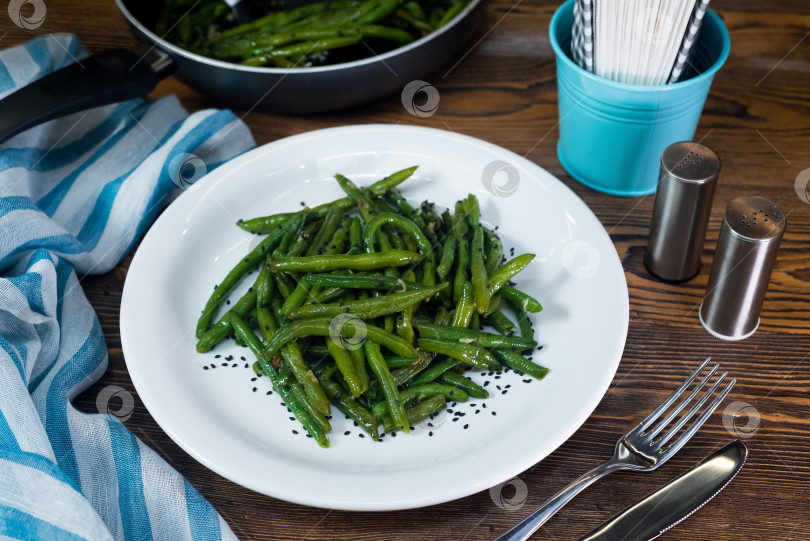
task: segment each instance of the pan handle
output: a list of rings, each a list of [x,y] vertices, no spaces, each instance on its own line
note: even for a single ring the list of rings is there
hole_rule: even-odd
[[[151,49],[142,55],[127,49],[114,49],[94,55],[56,71],[16,91],[0,101],[0,143],[25,130],[50,120],[75,112],[139,97],[149,93],[155,88],[160,79],[174,69],[174,63],[168,55],[156,49]]]

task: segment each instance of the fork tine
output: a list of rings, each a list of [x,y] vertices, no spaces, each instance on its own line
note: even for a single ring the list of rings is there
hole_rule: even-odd
[[[668,452],[673,453],[682,447],[706,421],[719,405],[736,383],[736,379],[732,379],[722,391],[716,396],[714,400],[698,418],[670,447]],[[715,392],[716,389],[726,376],[727,372],[721,375],[710,390],[706,392],[702,398],[689,413],[681,419],[678,423],[661,441],[662,446],[674,435]]]
[[[689,387],[710,361],[711,357],[709,357],[701,364],[699,368],[676,389],[664,402],[649,415],[641,421],[634,431],[644,431],[657,419],[662,415],[671,404]]]
[[[686,398],[679,403],[671,412],[652,429],[648,435],[649,440],[653,438],[665,428],[694,398],[712,377],[719,367],[719,365],[714,365],[699,383],[695,387]]]

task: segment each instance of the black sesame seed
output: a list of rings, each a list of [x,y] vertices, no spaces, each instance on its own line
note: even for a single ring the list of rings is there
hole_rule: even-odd
[[[292,432],[292,433],[297,435],[298,433],[298,431],[293,429]]]
[[[451,420],[454,422],[458,421],[458,417],[455,417]]]
[[[219,358],[222,356],[219,354],[217,354],[213,357],[215,358]]]
[[[306,437],[311,438],[312,438],[312,435],[308,433],[307,432]]]
[[[246,361],[246,358],[243,356],[242,356],[239,358],[243,361]]]
[[[210,367],[213,369],[217,368],[216,367],[216,365],[212,363],[211,362]]]
[[[489,385],[490,381],[488,381],[488,380],[484,382],[483,385],[485,387]]]
[[[469,425],[470,424],[466,424],[463,427],[463,429],[466,429],[464,430],[468,429]]]
[[[206,364],[206,366],[203,366],[204,371],[205,370],[209,370],[209,368]]]
[[[233,363],[231,366],[233,367],[237,367],[237,363]]]
[[[249,363],[245,363],[244,368],[249,368]]]
[[[432,437],[433,436],[433,432],[431,431],[429,431],[429,437]]]
[[[268,391],[267,390],[266,395],[271,395],[272,393],[272,391]]]
[[[496,412],[494,411],[491,412],[493,416],[496,416]]]
[[[481,413],[480,412],[480,409],[476,409],[474,413],[477,414]]]
[[[508,391],[507,390],[503,390],[501,394],[507,394]]]
[[[350,435],[351,432],[347,430],[348,431],[343,432],[345,433],[343,434],[347,436]]]
[[[257,380],[257,377],[254,377],[252,378],[251,379],[252,382]]]
[[[228,363],[226,362],[224,362],[220,364],[223,366],[226,367],[228,366]]]
[[[257,387],[253,387],[252,390],[254,392],[258,391],[257,390]]]
[[[365,435],[362,433],[360,433],[358,434],[360,438],[365,438]]]
[[[291,416],[288,418],[292,421],[294,421],[296,418],[293,416]]]
[[[523,383],[531,383],[531,379],[523,379],[523,381],[522,379]]]
[[[396,432],[392,432],[391,435],[392,437],[396,437],[397,433]]]
[[[482,403],[482,408],[486,409],[485,408],[487,407],[486,404],[487,403]]]

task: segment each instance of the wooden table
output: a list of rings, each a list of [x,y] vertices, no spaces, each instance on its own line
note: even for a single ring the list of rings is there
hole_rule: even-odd
[[[810,206],[793,190],[796,177],[810,167],[810,11],[806,0],[782,0],[777,2],[717,0],[711,4],[727,23],[732,39],[731,56],[716,78],[695,137],[716,150],[723,160],[723,170],[716,193],[700,275],[685,284],[669,285],[653,279],[642,264],[653,198],[619,198],[595,192],[577,183],[563,170],[556,156],[557,120],[555,63],[546,32],[556,2],[486,0],[485,18],[457,66],[460,55],[427,79],[441,92],[437,114],[421,120],[405,112],[398,95],[356,111],[305,117],[284,117],[253,113],[244,116],[259,145],[304,131],[332,126],[374,122],[415,124],[450,130],[491,141],[524,156],[555,174],[591,207],[611,236],[625,269],[630,295],[630,325],[625,353],[612,386],[590,419],[566,443],[539,464],[518,476],[529,488],[524,506],[509,512],[495,505],[488,491],[435,507],[388,513],[347,513],[308,508],[259,495],[217,476],[188,456],[158,427],[140,401],[126,425],[192,482],[215,506],[241,539],[490,539],[519,520],[568,482],[610,455],[615,439],[661,401],[688,372],[687,366],[710,355],[739,380],[727,404],[739,400],[753,407],[755,433],[744,434],[750,453],[748,464],[725,492],[661,539],[810,539],[810,250]],[[742,342],[725,342],[712,338],[700,325],[694,308],[703,298],[725,204],[736,196],[758,194],[777,202],[788,216],[788,225],[756,335]],[[538,538],[573,539],[683,471],[714,449],[734,438],[716,414],[689,444],[661,470],[647,474],[619,473],[596,485],[569,504],[537,534]],[[92,51],[133,44],[129,32],[111,0],[47,0],[47,21],[35,33],[66,31],[75,32]],[[135,394],[121,352],[118,316],[122,288],[130,258],[126,258],[112,273],[85,278],[84,289],[99,315],[110,350],[110,369],[100,381],[76,400],[87,412],[95,410],[95,397],[103,386],[117,383]],[[159,85],[154,96],[177,94],[189,111],[219,105],[170,78]],[[0,45],[9,46],[33,37],[1,17]],[[744,428],[750,420],[741,416],[736,425]]]

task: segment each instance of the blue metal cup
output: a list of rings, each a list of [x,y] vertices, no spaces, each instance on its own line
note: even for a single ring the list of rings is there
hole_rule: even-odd
[[[570,57],[570,48],[574,0],[568,0],[555,12],[550,24],[550,41],[556,55],[557,68],[560,140],[557,148],[559,160],[572,177],[591,188],[614,195],[637,196],[654,193],[657,187],[660,157],[665,148],[675,142],[692,140],[714,75],[727,59],[730,47],[729,34],[720,18],[710,9],[706,13],[692,59],[692,77],[687,73],[682,80],[674,84],[651,86],[631,85],[602,78],[579,67]]]

